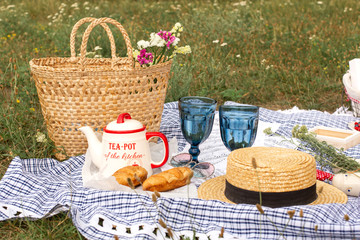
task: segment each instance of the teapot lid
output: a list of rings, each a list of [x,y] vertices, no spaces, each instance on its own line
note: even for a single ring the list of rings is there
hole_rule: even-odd
[[[104,132],[109,133],[131,133],[140,132],[145,130],[145,126],[137,120],[131,119],[131,117],[129,113],[123,113],[118,116],[117,120],[111,122],[104,128]]]

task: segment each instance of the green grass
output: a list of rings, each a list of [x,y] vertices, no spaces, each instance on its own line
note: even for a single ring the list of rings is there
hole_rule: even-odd
[[[127,31],[134,47],[139,39],[147,39],[150,33],[161,29],[168,30],[177,22],[181,22],[185,29],[181,39],[182,45],[189,44],[193,51],[191,55],[178,58],[174,61],[166,101],[173,101],[182,96],[191,95],[200,95],[215,98],[220,104],[228,100],[257,105],[271,109],[286,109],[295,106],[305,109],[315,109],[332,112],[342,104],[342,76],[348,69],[348,61],[359,56],[360,31],[359,18],[360,3],[358,0],[298,1],[280,0],[264,1],[257,0],[249,1],[243,7],[240,1],[193,1],[189,0],[169,1],[107,1],[103,0],[83,2],[66,1],[62,2],[53,0],[5,0],[0,3],[0,170],[0,177],[4,174],[13,157],[32,158],[53,157],[54,147],[50,140],[45,143],[36,142],[36,132],[47,133],[44,123],[34,83],[29,70],[29,61],[33,58],[53,56],[70,57],[69,35],[74,24],[83,17],[111,17],[121,22]],[[71,221],[62,214],[57,216],[32,222],[23,220],[0,222],[0,235],[7,239],[75,239],[79,236]],[[99,28],[91,35],[88,46],[89,52],[99,45],[103,48],[101,54],[110,57],[109,43],[103,31]],[[120,35],[113,27],[118,54],[124,57],[125,47]],[[79,52],[80,33],[76,45]],[[85,27],[81,27],[80,32],[84,31]]]
[[[84,239],[76,229],[71,220],[64,212],[49,218],[32,221],[25,219],[17,219],[12,221],[8,221],[0,222],[1,239],[17,239],[21,240],[34,239],[43,239],[49,240],[54,239],[58,240],[63,239],[63,240],[74,239]]]

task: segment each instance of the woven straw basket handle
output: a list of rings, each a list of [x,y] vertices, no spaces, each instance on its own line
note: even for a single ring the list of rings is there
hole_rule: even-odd
[[[76,58],[76,52],[75,48],[76,34],[79,28],[85,23],[93,22],[97,18],[88,17],[80,20],[75,24],[72,30],[70,37],[70,45],[71,57],[75,62]],[[101,25],[105,30],[109,38],[109,39],[112,39],[112,41],[110,40],[112,58],[115,57],[113,49],[117,49],[115,47],[113,34],[107,24],[103,23]]]
[[[115,41],[112,33],[110,29],[106,23],[112,24],[118,28],[122,34],[124,38],[127,48],[127,52],[129,64],[133,69],[134,65],[134,62],[132,54],[132,48],[130,40],[128,35],[126,31],[120,23],[113,19],[109,18],[97,18],[99,19],[88,17],[89,18],[84,18],[80,20],[75,24],[71,33],[70,40],[71,58],[74,59],[76,58],[75,45],[75,41],[76,33],[79,27],[83,24],[87,22],[92,22],[87,28],[84,33],[82,39],[81,49],[80,64],[82,65],[86,64],[86,58],[85,58],[88,39],[91,32],[95,26],[100,25],[104,28],[109,38],[110,43],[111,47],[112,65],[113,65],[117,62]]]

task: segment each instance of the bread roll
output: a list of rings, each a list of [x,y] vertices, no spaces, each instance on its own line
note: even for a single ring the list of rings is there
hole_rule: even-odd
[[[162,192],[171,190],[185,185],[190,183],[190,181],[193,175],[193,171],[190,168],[186,167],[177,167],[151,176],[143,182],[143,190],[151,191],[155,191]]]
[[[146,169],[140,166],[128,166],[123,168],[122,168],[115,172],[113,175],[116,179],[118,183],[122,185],[129,186],[127,179],[130,178],[130,179],[135,187],[141,183],[135,179],[135,174],[140,178],[141,182],[144,182],[146,179],[148,174]]]

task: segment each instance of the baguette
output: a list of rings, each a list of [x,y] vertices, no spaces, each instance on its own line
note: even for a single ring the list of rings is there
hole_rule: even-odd
[[[150,191],[155,191],[162,192],[167,191],[184,186],[184,185],[189,184],[191,179],[193,175],[193,171],[190,168],[186,167],[177,167],[151,176],[143,182],[143,190]]]
[[[142,182],[146,180],[148,174],[146,169],[140,166],[127,166],[116,171],[113,175],[116,179],[118,183],[122,185],[128,186],[130,187],[127,179],[129,178],[135,187],[139,185]],[[142,181],[140,183],[135,177],[135,173],[139,179]]]

